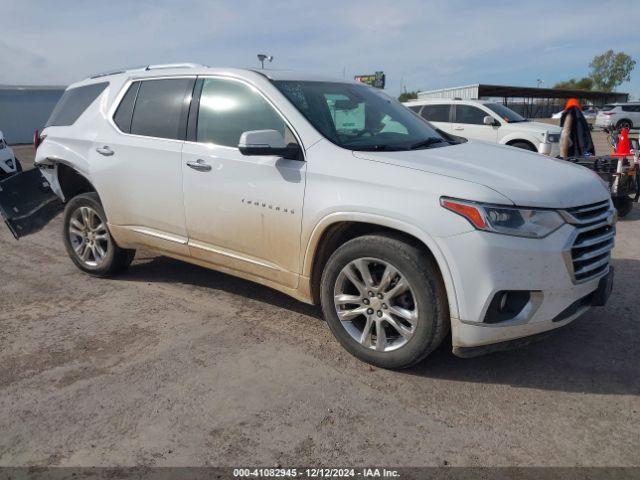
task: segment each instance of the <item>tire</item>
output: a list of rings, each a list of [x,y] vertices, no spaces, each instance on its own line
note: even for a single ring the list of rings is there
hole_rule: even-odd
[[[531,144],[527,142],[523,141],[518,141],[511,143],[508,145],[518,148],[534,152],[537,152],[537,149]]]
[[[106,216],[98,196],[95,192],[91,192],[78,195],[69,201],[64,211],[63,234],[63,239],[68,255],[76,266],[84,272],[97,277],[109,277],[127,268],[135,257],[135,250],[123,249],[118,246],[112,238],[107,226]]]
[[[626,129],[631,130],[633,126],[632,122],[630,120],[624,119],[622,120],[621,120],[616,124],[616,128],[619,132],[622,128],[628,128]]]
[[[618,216],[621,218],[626,216],[632,211],[633,207],[633,198],[626,196],[621,197],[614,197],[613,200],[614,205],[617,210]]]
[[[449,315],[445,288],[437,266],[432,258],[420,249],[393,236],[380,234],[362,236],[346,242],[333,253],[325,265],[322,275],[320,289],[323,314],[333,334],[346,350],[361,360],[382,368],[395,369],[407,368],[419,362],[439,346],[449,331]],[[364,281],[363,268],[370,273],[369,282]],[[402,285],[409,285],[408,289],[399,294],[393,293],[403,291]],[[379,326],[384,334],[382,339],[378,333]],[[386,277],[383,272],[394,272]],[[366,329],[370,335],[363,335]]]

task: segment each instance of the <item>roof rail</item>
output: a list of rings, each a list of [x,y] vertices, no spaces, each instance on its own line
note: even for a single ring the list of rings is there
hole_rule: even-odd
[[[184,68],[198,68],[206,67],[208,66],[194,63],[174,63],[172,64],[159,64],[151,65],[129,68],[121,69],[105,72],[100,73],[89,76],[90,79],[94,79],[112,75],[114,75],[132,71],[140,70],[147,71],[159,69]]]
[[[116,71],[112,71],[100,73],[89,76],[90,79],[94,79],[106,76],[108,76],[123,73],[127,70],[114,70]]]
[[[184,68],[199,68],[207,66],[195,63],[175,63],[171,64],[161,64],[149,65],[144,69],[148,71],[151,70],[161,69]]]

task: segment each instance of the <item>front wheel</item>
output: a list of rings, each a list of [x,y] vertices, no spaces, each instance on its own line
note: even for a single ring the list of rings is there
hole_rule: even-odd
[[[81,270],[94,276],[103,277],[108,277],[128,267],[134,258],[135,250],[122,249],[116,244],[109,231],[107,225],[106,216],[97,194],[92,192],[79,195],[71,199],[67,205],[64,213],[63,236],[65,247],[73,263]]]
[[[329,326],[338,340],[350,353],[364,361],[383,368],[399,369],[411,366],[423,359],[441,343],[449,328],[448,308],[444,286],[439,271],[432,258],[419,248],[392,236],[382,235],[367,235],[348,241],[336,250],[326,264],[321,281],[321,300],[323,312]]]

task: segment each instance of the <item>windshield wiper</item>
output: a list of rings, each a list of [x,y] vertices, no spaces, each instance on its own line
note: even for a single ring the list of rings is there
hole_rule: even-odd
[[[439,143],[448,143],[445,139],[437,137],[430,137],[420,142],[413,144],[406,149],[411,150],[413,150],[422,148],[426,148],[434,144]]]
[[[360,146],[352,145],[345,145],[346,148],[351,148],[355,150],[364,151],[397,151],[406,150],[406,147],[402,147],[397,145],[381,144],[377,145],[364,145]]]

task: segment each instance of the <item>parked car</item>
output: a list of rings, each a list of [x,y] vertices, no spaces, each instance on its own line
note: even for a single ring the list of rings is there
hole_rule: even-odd
[[[640,102],[632,103],[616,103],[603,106],[598,113],[595,122],[595,126],[606,129],[614,128],[619,130],[623,128],[632,129],[636,129],[640,128]]]
[[[595,123],[596,118],[599,110],[597,107],[590,106],[586,106],[582,108],[582,112],[590,128],[592,129]],[[553,114],[551,118],[554,119],[561,119],[564,110],[562,110]]]
[[[520,148],[553,156],[559,155],[559,142],[561,130],[558,126],[537,122],[529,121],[517,113],[501,104],[489,101],[477,100],[435,99],[407,101],[405,105],[427,120],[439,129],[451,134],[470,139],[488,141]]]
[[[68,87],[40,136],[35,161],[57,195],[66,202],[63,240],[70,258],[80,270],[97,277],[109,276],[128,267],[139,247],[266,285],[308,303],[320,305],[331,331],[347,350],[364,361],[386,368],[408,367],[427,356],[452,332],[453,352],[464,357],[529,342],[532,337],[567,324],[595,305],[604,305],[611,288],[610,254],[615,236],[614,213],[608,191],[592,171],[526,151],[480,142],[458,140],[430,126],[383,92],[360,83],[275,71],[154,66],[84,80]]]
[[[19,161],[17,160],[11,147],[7,144],[2,131],[0,131],[0,180],[1,180],[18,172],[23,171]]]

